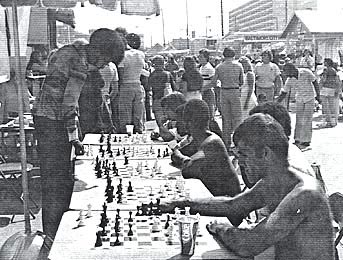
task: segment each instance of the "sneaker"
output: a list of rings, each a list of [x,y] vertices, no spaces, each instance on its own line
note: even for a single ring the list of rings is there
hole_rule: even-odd
[[[310,142],[303,142],[301,143],[300,143],[297,145],[298,147],[302,152],[307,151],[312,149],[310,146]]]

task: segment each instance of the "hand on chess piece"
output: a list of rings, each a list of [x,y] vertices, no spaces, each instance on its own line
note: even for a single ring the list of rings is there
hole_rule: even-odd
[[[206,227],[208,231],[211,235],[215,235],[219,233],[221,231],[225,233],[228,229],[233,228],[235,228],[228,222],[223,223],[215,221],[211,222],[210,223],[206,225]]]
[[[176,207],[183,208],[189,205],[189,201],[185,199],[178,199],[180,200],[166,201],[161,200],[159,207],[161,213],[173,213]]]
[[[80,140],[74,140],[70,142],[72,143],[71,144],[74,146],[75,150],[75,154],[78,155],[83,155],[85,153],[83,145]]]

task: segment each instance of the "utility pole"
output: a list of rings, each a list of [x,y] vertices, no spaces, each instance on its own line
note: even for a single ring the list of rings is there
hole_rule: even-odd
[[[166,45],[165,38],[165,26],[164,19],[163,10],[161,7],[162,22],[163,37],[163,47],[167,46]]]
[[[221,35],[224,36],[224,27],[223,12],[223,0],[220,0],[221,10]]]
[[[189,45],[189,25],[188,21],[189,23],[188,18],[188,0],[186,0],[186,26],[187,42],[187,48],[188,50],[190,46]]]

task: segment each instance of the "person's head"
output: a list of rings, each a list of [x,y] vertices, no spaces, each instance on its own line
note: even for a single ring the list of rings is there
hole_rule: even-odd
[[[141,45],[141,41],[140,36],[134,33],[130,33],[126,35],[127,44],[132,48],[135,49],[139,49]]]
[[[202,100],[198,99],[190,99],[185,105],[184,111],[183,114],[183,120],[187,131],[191,134],[195,132],[203,131],[208,129],[209,127],[210,115],[208,106],[206,102]]]
[[[36,50],[35,50],[33,51],[32,52],[30,58],[30,62],[32,63],[36,63],[40,64],[42,61],[42,55],[40,51]]]
[[[249,111],[249,115],[252,115],[258,113],[268,114],[270,115],[279,122],[282,127],[283,127],[285,135],[289,138],[291,134],[291,119],[289,113],[285,107],[281,104],[277,102],[276,102],[269,101],[262,104],[260,104],[255,107]]]
[[[276,165],[281,165],[288,166],[288,140],[281,125],[271,116],[267,114],[257,113],[250,116],[238,126],[234,133],[233,138],[234,143],[237,149],[237,153],[239,165],[244,168],[248,181],[253,185],[257,183],[261,178],[265,177],[267,173],[270,173],[270,167],[275,167],[275,162],[279,163]]]
[[[199,52],[199,61],[201,65],[204,65],[209,62],[210,56],[210,54],[208,50],[206,49],[201,49]]]
[[[312,52],[308,49],[304,49],[303,54],[303,56],[311,56],[312,58]]]
[[[239,60],[239,61],[242,65],[245,73],[249,71],[252,71],[252,66],[249,58],[244,56],[242,56]]]
[[[333,67],[334,65],[334,63],[332,59],[330,58],[325,58],[324,61],[324,65],[327,67]]]
[[[89,44],[89,41],[87,39],[83,38],[78,38],[74,40],[72,44],[76,46],[85,45]]]
[[[185,71],[190,71],[196,69],[197,64],[196,63],[195,58],[194,60],[193,56],[186,56],[183,63],[183,68],[184,66]]]
[[[258,104],[262,104],[268,101],[267,98],[266,94],[262,93],[261,93],[257,96],[257,100]]]
[[[235,53],[234,49],[230,47],[226,47],[225,49],[224,47],[223,54],[224,58],[233,58],[235,57]]]
[[[291,79],[291,77],[298,78],[298,70],[294,64],[292,63],[286,63],[283,68],[283,72],[286,77],[290,77]]]
[[[161,105],[163,110],[163,112],[166,118],[170,120],[176,120],[176,109],[181,105],[185,104],[186,102],[185,96],[181,93],[179,92],[175,92],[173,93],[166,95],[168,96],[163,97],[161,101]]]
[[[267,64],[273,60],[273,56],[272,51],[268,49],[269,50],[264,50],[261,54],[262,62],[266,64]]]
[[[157,56],[154,56],[152,60],[152,65],[153,63],[154,68],[160,70],[164,68],[164,57],[160,55],[155,55]]]
[[[173,63],[175,62],[175,58],[174,58],[173,54],[168,54],[167,57],[167,61]]]
[[[102,68],[110,62],[112,62],[117,65],[118,65],[123,58],[125,49],[125,44],[122,39],[122,38],[118,33],[113,30],[105,28],[101,28],[93,32],[90,37],[88,48],[88,62],[97,67],[98,68]]]

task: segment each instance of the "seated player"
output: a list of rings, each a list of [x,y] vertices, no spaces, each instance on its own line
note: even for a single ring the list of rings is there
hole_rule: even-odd
[[[275,259],[282,260],[296,259],[301,260],[334,260],[334,236],[330,209],[327,198],[316,179],[296,169],[289,167],[288,158],[288,140],[280,124],[269,115],[258,113],[248,117],[236,130],[233,139],[239,155],[239,164],[245,167],[248,180],[254,184],[253,188],[232,198],[224,197],[216,197],[191,201],[187,200],[164,203],[160,206],[163,212],[170,212],[176,207],[190,206],[192,210],[203,215],[220,216],[225,216],[229,218],[232,224],[236,225],[240,223],[240,219],[256,209],[268,207],[271,212],[269,216],[254,227],[248,228],[235,227],[230,224],[213,222],[207,225],[208,231],[223,242],[227,248],[239,255],[247,257],[256,256],[273,245],[275,249]]]
[[[210,118],[208,106],[205,101],[197,99],[192,99],[185,104],[183,115],[183,120],[187,131],[192,137],[192,143],[196,148],[196,153],[189,157],[184,154],[178,149],[173,150],[172,161],[177,162],[181,162],[182,166],[182,174],[184,178],[195,178],[200,179],[210,192],[215,196],[224,196],[226,195],[233,196],[241,192],[238,177],[230,160],[224,144],[221,138],[217,135],[209,130],[209,124]]]
[[[278,121],[283,128],[284,132],[289,140],[291,133],[291,119],[289,114],[287,110],[284,106],[277,102],[273,102],[269,101],[271,102],[266,102],[258,105],[254,108],[250,110],[249,114],[251,115],[257,113],[261,113],[268,114]],[[296,145],[290,143],[288,153],[288,160],[291,167],[296,168],[312,176],[314,176],[313,170],[310,164],[301,151]],[[241,171],[243,178],[244,173]]]

